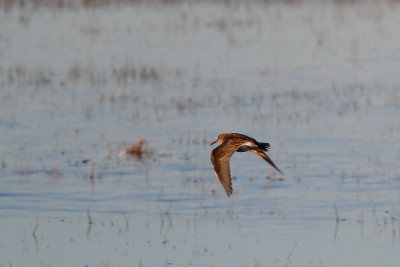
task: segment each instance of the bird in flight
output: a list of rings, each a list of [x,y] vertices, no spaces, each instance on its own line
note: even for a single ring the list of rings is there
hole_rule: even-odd
[[[230,171],[229,160],[234,152],[250,152],[255,154],[263,158],[267,162],[275,169],[282,174],[283,173],[275,164],[269,157],[266,153],[270,147],[270,143],[263,143],[259,142],[252,138],[245,135],[240,134],[236,133],[227,133],[223,134],[220,134],[217,139],[210,144],[212,145],[215,143],[220,143],[222,144],[212,150],[211,157],[211,162],[214,169],[216,175],[228,196],[232,195],[232,184]]]

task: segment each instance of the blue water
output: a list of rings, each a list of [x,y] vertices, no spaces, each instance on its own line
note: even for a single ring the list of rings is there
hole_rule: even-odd
[[[353,266],[394,266],[399,262],[400,224],[399,121],[400,98],[397,55],[399,38],[391,33],[400,23],[396,3],[263,3],[255,1],[247,4],[196,3],[112,5],[93,8],[15,7],[3,13],[0,31],[0,266]],[[272,144],[269,155],[285,174],[281,175],[251,153],[235,154],[231,160],[234,194],[228,198],[215,177],[210,162],[211,142],[223,132],[239,132]],[[141,138],[146,140],[148,152],[141,158],[121,156],[121,152]]]

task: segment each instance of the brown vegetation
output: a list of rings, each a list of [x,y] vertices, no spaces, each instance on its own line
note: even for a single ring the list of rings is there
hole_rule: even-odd
[[[150,155],[153,153],[151,149],[148,147],[146,139],[142,138],[138,139],[137,139],[135,143],[127,148],[127,149],[119,154],[120,157],[126,155],[127,155],[130,157],[134,156],[136,159],[141,160],[144,156],[149,155]]]
[[[94,7],[111,5],[116,4],[155,4],[159,3],[164,4],[176,3],[189,2],[194,2],[197,0],[0,0],[0,9],[4,9],[7,10],[14,6],[24,7],[27,6],[32,6],[36,7],[38,6],[59,7],[61,8],[66,7],[73,8],[82,6],[87,7]],[[291,4],[305,2],[308,0],[252,0],[255,2],[260,2],[266,4],[276,2],[283,2]],[[217,1],[213,0],[205,0],[204,2],[216,3],[221,2],[227,5],[230,5],[234,3],[239,3],[244,1],[238,0],[221,0]],[[361,0],[331,0],[334,2],[340,4],[355,3],[363,1]],[[392,2],[398,2],[398,0],[386,0]]]

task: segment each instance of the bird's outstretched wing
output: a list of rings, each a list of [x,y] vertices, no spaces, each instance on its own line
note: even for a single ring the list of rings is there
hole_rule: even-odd
[[[283,173],[275,164],[270,158],[268,155],[266,155],[263,151],[253,150],[248,151],[251,152],[261,157],[280,173],[283,174]]]
[[[212,151],[211,156],[211,161],[216,175],[228,196],[232,194],[233,189],[232,188],[232,184],[230,171],[229,160],[233,153],[237,150],[238,146],[227,143],[223,143]]]

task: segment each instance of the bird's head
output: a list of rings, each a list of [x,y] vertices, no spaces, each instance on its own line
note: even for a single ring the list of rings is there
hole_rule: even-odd
[[[225,135],[226,134],[220,134],[217,139],[210,144],[211,145],[212,145],[216,143],[223,143]]]

